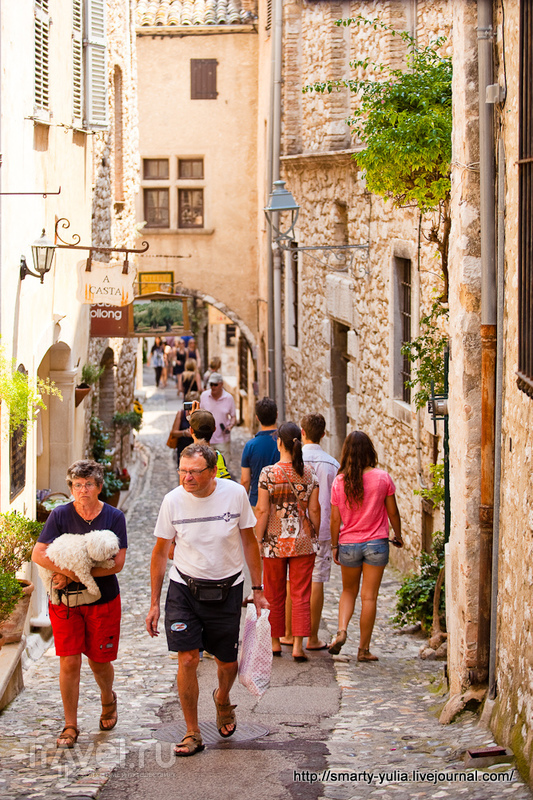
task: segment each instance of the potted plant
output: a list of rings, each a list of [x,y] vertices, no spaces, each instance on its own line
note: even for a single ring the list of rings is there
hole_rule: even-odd
[[[106,367],[100,367],[87,363],[83,365],[82,370],[81,383],[76,386],[75,391],[75,403],[76,407],[80,404],[85,397],[90,393],[91,386],[98,382]]]
[[[33,547],[44,525],[17,512],[0,513],[0,632],[6,640],[2,644],[20,641],[23,631],[30,600],[34,587],[32,582],[16,578],[16,573],[24,563],[30,560]]]
[[[116,507],[118,503],[120,492],[123,488],[123,484],[121,478],[117,476],[112,469],[106,469],[104,472],[104,482],[100,493],[99,498],[111,505]]]
[[[123,465],[123,441],[125,436],[129,434],[133,430],[139,430],[142,424],[142,414],[135,410],[121,413],[116,413],[113,417],[113,424],[116,430],[120,431],[120,464]]]
[[[15,369],[14,362],[7,357],[4,349],[0,344],[0,401],[5,402],[9,410],[9,429],[11,434],[21,430],[23,443],[26,439],[28,426],[30,422],[34,421],[36,413],[39,409],[47,409],[41,396],[47,394],[62,397],[60,392],[50,380],[38,378],[34,381],[24,371]]]

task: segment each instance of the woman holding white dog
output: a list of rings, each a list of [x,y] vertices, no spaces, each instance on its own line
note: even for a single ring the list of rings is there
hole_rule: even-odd
[[[56,741],[58,748],[72,748],[78,739],[77,715],[82,654],[86,655],[101,693],[102,711],[99,728],[104,731],[113,729],[117,722],[117,696],[113,690],[114,670],[112,662],[117,658],[121,612],[119,587],[116,575],[122,570],[126,556],[127,540],[125,516],[121,511],[99,500],[104,478],[103,467],[95,461],[79,460],[68,469],[66,480],[74,498],[73,502],[57,507],[52,511],[34,548],[32,559],[38,565],[54,572],[53,584],[60,592],[62,602],[58,605],[49,604],[50,618],[55,640],[56,653],[60,658],[59,679],[65,718],[65,726]],[[114,532],[118,538],[120,549],[114,557],[114,566],[107,569],[95,567],[91,571],[102,596],[97,600],[89,603],[83,593],[86,589],[75,572],[64,568],[60,569],[46,555],[48,546],[64,533],[84,535],[96,530]]]

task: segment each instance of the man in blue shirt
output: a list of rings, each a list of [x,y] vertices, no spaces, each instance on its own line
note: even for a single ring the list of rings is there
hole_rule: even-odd
[[[274,400],[264,396],[262,400],[257,401],[255,409],[257,418],[261,428],[254,438],[247,442],[242,453],[241,466],[241,483],[249,494],[250,505],[255,508],[258,498],[258,479],[263,467],[279,462],[279,452],[277,448],[277,406]]]

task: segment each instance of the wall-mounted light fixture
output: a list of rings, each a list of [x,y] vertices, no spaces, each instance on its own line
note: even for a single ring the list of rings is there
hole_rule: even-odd
[[[39,279],[42,284],[44,281],[44,275],[50,271],[53,262],[56,246],[51,240],[47,238],[43,229],[41,237],[31,245],[33,262],[36,272],[32,272],[28,267],[26,261],[25,256],[21,256],[20,269],[20,279],[23,281],[28,274]]]
[[[274,182],[268,205],[263,209],[272,230],[272,242],[283,250],[289,250],[294,254],[298,252],[307,252],[313,260],[334,271],[347,272],[354,262],[355,252],[361,250],[369,251],[369,243],[361,244],[304,246],[296,245],[294,229],[299,215],[300,207],[296,202],[291,192],[285,188],[285,181],[279,180]],[[279,224],[279,216],[280,212],[291,212],[290,223],[286,231],[282,231]],[[360,267],[359,272],[363,275],[368,274],[364,267]],[[325,254],[321,257],[317,256],[318,251]]]

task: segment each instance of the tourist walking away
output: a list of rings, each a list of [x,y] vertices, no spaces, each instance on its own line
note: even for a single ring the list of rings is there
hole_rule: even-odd
[[[155,379],[156,387],[159,387],[165,362],[164,346],[161,337],[157,336],[156,335],[154,344],[151,349],[148,361],[149,367],[150,365],[154,368],[155,374]]]
[[[223,377],[218,373],[211,373],[209,380],[209,388],[202,393],[200,400],[200,408],[210,411],[214,416],[216,423],[216,429],[211,441],[216,448],[222,452],[226,460],[229,460],[231,453],[230,439],[231,435],[231,431],[234,426],[236,421],[234,398],[223,388]]]
[[[182,375],[185,369],[185,363],[187,359],[187,355],[185,347],[185,343],[181,337],[178,342],[174,356],[175,362],[174,361],[173,373],[175,377],[177,386],[177,391],[178,397],[182,392]]]
[[[254,509],[257,504],[259,475],[264,467],[276,463],[279,459],[279,451],[277,445],[277,406],[274,400],[264,397],[256,402],[255,409],[256,417],[260,425],[260,429],[254,437],[245,444],[241,459],[241,483],[249,494],[250,503]]]
[[[196,363],[193,359],[187,359],[185,366],[185,370],[181,377],[181,382],[184,400],[189,402],[199,399],[202,388],[201,378]]]
[[[293,658],[297,661],[306,661],[307,657],[303,651],[303,638],[310,635],[310,606],[312,575],[320,525],[320,514],[318,482],[312,467],[303,463],[300,428],[294,422],[286,422],[279,427],[277,444],[280,454],[279,462],[263,469],[259,477],[258,492],[256,535],[262,549],[265,591],[271,610],[270,616],[273,654],[281,655],[280,639],[285,629],[285,609],[287,578],[289,582],[292,601]]]
[[[311,632],[307,642],[306,650],[325,650],[328,645],[319,639],[318,635],[324,600],[324,583],[328,582],[330,577],[332,557],[330,528],[331,488],[339,468],[339,462],[323,450],[319,443],[325,435],[326,425],[325,418],[320,414],[311,413],[304,416],[301,421],[302,441],[302,452],[304,463],[309,464],[313,467],[319,483],[319,500],[321,517],[318,546],[312,577],[311,606]],[[288,592],[286,611],[286,624],[285,637],[281,640],[282,644],[292,645],[291,614],[290,592]]]
[[[117,723],[117,696],[113,690],[114,670],[112,662],[116,660],[119,642],[121,610],[119,588],[116,576],[123,568],[127,545],[126,522],[123,512],[97,499],[103,484],[104,473],[101,464],[87,460],[75,461],[69,468],[66,480],[75,500],[52,510],[33,550],[32,561],[53,573],[53,586],[59,593],[61,601],[59,605],[49,603],[49,612],[56,652],[60,659],[59,680],[64,710],[65,724],[56,741],[59,748],[72,748],[78,739],[77,715],[82,658],[82,654],[87,656],[89,664],[101,693],[102,712],[99,725],[102,731],[110,731]],[[114,565],[109,568],[94,567],[91,571],[101,595],[95,602],[87,602],[85,586],[73,570],[58,567],[46,556],[49,545],[65,533],[83,536],[98,531],[112,531],[118,538],[120,549],[113,559]]]
[[[234,481],[216,479],[216,453],[207,445],[193,444],[183,451],[180,466],[181,485],[164,496],[154,533],[156,540],[151,561],[151,606],[145,622],[150,637],[157,636],[160,613],[160,600],[168,555],[173,541],[175,547],[165,608],[165,628],[169,650],[178,653],[178,692],[186,726],[186,734],[173,751],[180,757],[192,756],[204,749],[198,722],[198,678],[199,650],[206,649],[216,658],[218,683],[213,692],[217,729],[223,738],[229,738],[236,730],[235,706],[230,703],[230,692],[238,672],[237,656],[245,560],[250,572],[257,616],[268,606],[261,583],[261,562],[259,549],[253,531],[255,519],[244,489]]]
[[[364,432],[356,431],[349,434],[343,446],[339,473],[333,483],[331,497],[331,537],[334,562],[341,565],[342,591],[339,606],[338,631],[328,650],[334,655],[339,653],[346,640],[348,625],[354,611],[355,602],[361,586],[360,638],[357,660],[363,662],[379,661],[378,657],[370,653],[370,643],[376,614],[377,598],[384,570],[389,560],[389,520],[394,532],[392,544],[402,548],[401,522],[395,497],[395,486],[387,472],[377,468],[377,455],[371,440]]]

